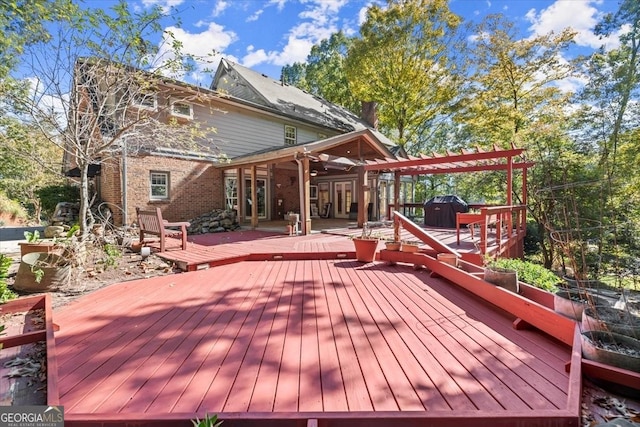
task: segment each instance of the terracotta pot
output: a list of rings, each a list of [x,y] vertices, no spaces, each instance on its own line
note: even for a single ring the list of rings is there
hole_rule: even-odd
[[[372,262],[375,258],[376,250],[377,252],[378,240],[376,239],[370,239],[354,238],[353,240],[355,247],[356,259],[361,262]]]
[[[401,246],[401,251],[403,252],[414,253],[418,251],[420,249],[419,248],[418,244],[408,243],[402,243]]]
[[[17,244],[20,246],[21,257],[28,254],[33,253],[54,253],[61,254],[63,250],[59,245],[54,242],[21,242]]]
[[[386,242],[385,245],[387,250],[392,251],[399,251],[401,246],[402,245],[398,242]]]
[[[484,280],[497,286],[502,287],[510,291],[515,293],[519,293],[519,283],[518,278],[517,271],[510,269],[501,268],[495,267],[486,267],[484,274]]]

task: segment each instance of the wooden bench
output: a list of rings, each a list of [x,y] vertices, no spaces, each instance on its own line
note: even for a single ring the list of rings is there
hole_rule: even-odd
[[[140,242],[145,243],[145,234],[159,236],[160,240],[160,252],[164,252],[166,247],[165,238],[170,237],[176,238],[180,237],[182,242],[182,250],[186,250],[187,244],[187,227],[191,224],[188,222],[170,222],[163,220],[160,208],[153,210],[142,210],[136,207],[138,225],[140,229]],[[173,229],[173,227],[180,229]]]

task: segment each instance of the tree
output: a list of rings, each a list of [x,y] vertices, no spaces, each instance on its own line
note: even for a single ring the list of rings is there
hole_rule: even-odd
[[[626,119],[625,115],[630,101],[640,86],[640,4],[634,0],[624,0],[615,14],[607,14],[596,27],[596,35],[609,36],[615,31],[621,31],[620,39],[621,45],[619,49],[613,50],[606,54],[605,64],[610,71],[607,86],[613,94],[616,110],[615,117],[609,141],[603,148],[602,156],[605,161],[611,152],[613,153],[615,165],[615,158],[620,136],[623,131],[623,124]]]
[[[472,29],[475,35],[468,50],[472,67],[475,71],[471,78],[471,86],[462,104],[464,106],[457,118],[471,128],[472,133],[479,138],[478,142],[490,145],[495,143],[508,144],[517,140],[526,140],[519,135],[544,112],[544,108],[566,104],[568,97],[554,84],[572,75],[573,69],[569,63],[561,60],[561,53],[568,49],[576,33],[568,29],[557,35],[552,33],[527,39],[518,39],[514,24],[501,15],[491,15]]]
[[[552,33],[525,39],[519,39],[513,24],[500,15],[490,15],[481,23],[471,27],[472,37],[468,48],[470,68],[474,70],[469,88],[464,94],[460,109],[455,116],[455,121],[465,127],[469,139],[484,147],[502,146],[507,148],[512,144],[526,148],[526,157],[537,164],[528,177],[529,196],[528,207],[530,215],[534,220],[539,231],[543,231],[547,220],[546,214],[554,208],[554,199],[546,190],[569,180],[565,174],[573,175],[582,158],[568,154],[574,151],[572,141],[567,137],[568,123],[566,110],[571,94],[562,92],[556,84],[573,73],[572,64],[561,60],[561,55],[572,43],[574,35],[572,31],[566,30],[557,35]],[[541,234],[546,237],[539,242],[545,265],[550,268],[556,250],[547,235]],[[485,182],[472,181],[471,187],[483,194],[488,185],[492,187],[499,185],[498,177],[494,174],[483,178]],[[514,197],[517,202],[520,192],[516,180],[514,187]]]
[[[210,130],[168,119],[168,110],[176,97],[184,101],[205,102],[199,94],[186,89],[184,85],[165,76],[185,72],[191,59],[180,53],[180,43],[172,39],[170,34],[164,34],[164,43],[159,45],[151,40],[160,34],[162,20],[167,18],[159,7],[134,13],[125,1],[121,1],[108,10],[96,9],[89,10],[81,9],[68,21],[59,22],[49,42],[33,44],[25,50],[25,64],[34,78],[29,99],[15,99],[23,111],[28,111],[32,125],[36,126],[48,141],[64,150],[67,163],[79,167],[80,202],[79,221],[82,242],[87,238],[94,221],[90,211],[91,203],[88,173],[89,165],[103,163],[113,158],[118,161],[141,150],[150,150],[165,147],[202,153],[210,149],[204,138]],[[142,108],[150,102],[157,105],[157,110]]]
[[[62,168],[62,150],[46,141],[37,129],[21,123],[15,119],[5,119],[2,126],[3,131],[0,135],[0,189],[11,199],[21,201],[24,206],[31,209],[34,218],[39,224],[41,216],[42,207],[38,195],[38,190],[48,185],[61,184],[63,180],[61,172]]]
[[[353,41],[341,31],[331,35],[329,39],[324,39],[318,44],[313,46],[307,58],[305,63],[297,63],[283,68],[283,74],[286,83],[292,84],[315,95],[319,96],[330,102],[344,107],[356,114],[360,114],[361,103],[351,92],[345,69],[345,63],[349,47]]]
[[[366,21],[360,29],[360,38],[355,39],[349,50],[345,66],[351,90],[359,100],[377,102],[379,109],[378,115],[381,127],[392,133],[397,143],[412,151],[418,151],[422,148],[418,143],[425,123],[430,123],[439,116],[448,114],[456,98],[461,81],[457,73],[459,69],[451,56],[453,43],[456,39],[456,30],[462,19],[450,11],[446,0],[389,0],[386,8],[375,5],[368,10]]]

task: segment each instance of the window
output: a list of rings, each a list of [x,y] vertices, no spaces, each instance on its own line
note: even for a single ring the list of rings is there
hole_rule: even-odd
[[[150,200],[164,200],[169,198],[169,173],[165,172],[150,172]]]
[[[132,104],[139,108],[152,110],[156,110],[157,106],[157,97],[153,94],[138,93],[133,95]]]
[[[285,125],[285,145],[296,145],[297,143],[297,131],[296,127]]]
[[[175,116],[184,117],[191,119],[193,118],[193,114],[192,105],[184,102],[174,102],[171,107],[171,114]]]

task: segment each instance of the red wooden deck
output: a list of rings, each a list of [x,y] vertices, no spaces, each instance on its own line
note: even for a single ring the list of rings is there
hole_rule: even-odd
[[[217,412],[227,425],[331,425],[368,426],[405,425],[578,426],[578,402],[565,366],[572,358],[572,348],[536,330],[517,330],[512,327],[514,317],[443,279],[432,278],[428,271],[378,263],[362,264],[346,259],[304,260],[244,261],[199,271],[118,284],[88,295],[55,312],[55,322],[61,326],[56,338],[60,398],[68,425],[121,424],[192,425],[188,420]],[[321,236],[309,239],[266,238],[248,244],[283,249],[340,251],[335,236]],[[212,247],[214,253],[236,250],[221,245]]]
[[[347,237],[361,235],[361,229],[335,228],[324,232],[303,236],[287,236],[279,232],[259,230],[251,230],[228,233],[214,233],[188,236],[187,250],[173,249],[156,254],[167,260],[175,263],[184,271],[190,271],[227,264],[240,261],[280,259],[284,256],[294,259],[309,259],[345,257],[354,258],[354,245]],[[439,228],[433,228],[428,231],[443,243],[462,253],[463,258],[470,256],[479,257],[479,252],[468,230],[461,231],[461,242],[457,245],[455,230]],[[390,226],[385,228],[377,228],[373,230],[378,236],[392,239],[394,229]],[[402,240],[417,240],[409,231],[402,230]],[[427,245],[422,245],[424,252],[435,256],[436,252],[430,249]],[[179,247],[179,241],[175,239],[166,239],[174,242],[168,243],[169,247]],[[379,248],[384,248],[384,243],[380,241]],[[158,244],[150,244],[157,250]]]

